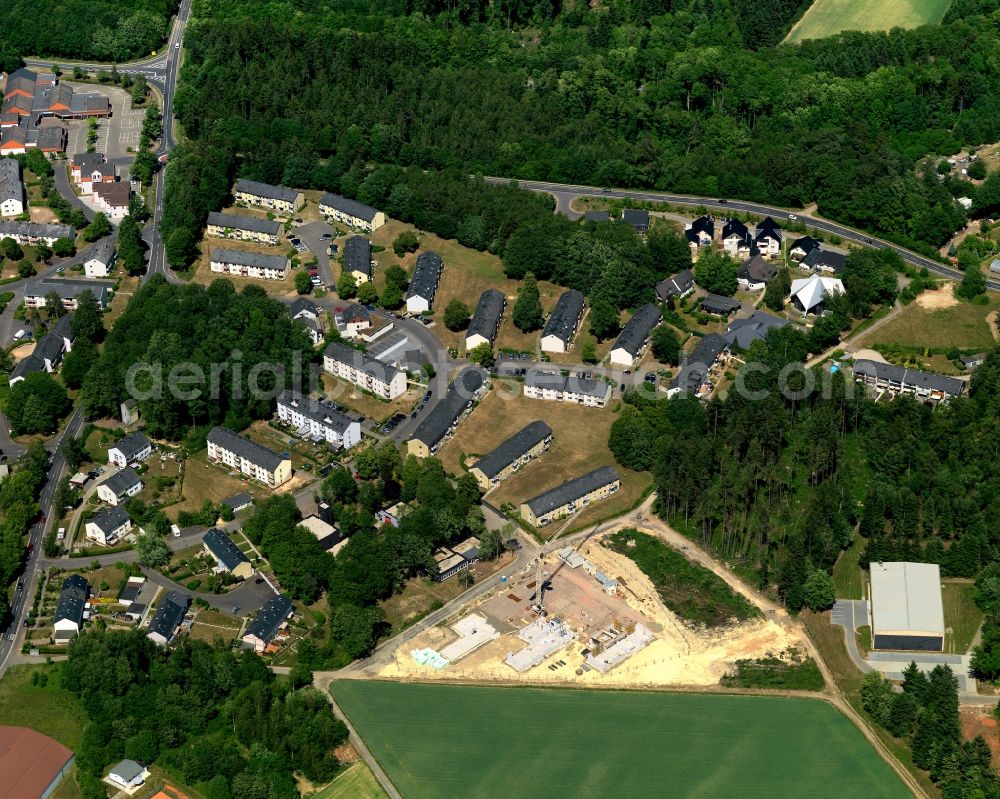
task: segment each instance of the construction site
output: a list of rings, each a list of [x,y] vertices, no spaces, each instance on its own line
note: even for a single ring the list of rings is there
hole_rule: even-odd
[[[738,659],[764,657],[802,644],[794,633],[771,619],[759,619],[708,630],[683,624],[664,604],[647,576],[628,558],[600,545],[600,539],[591,539],[579,548],[565,547],[544,556],[538,563],[508,580],[498,578],[496,589],[485,593],[460,615],[423,632],[395,652],[392,661],[378,670],[378,677],[417,680],[458,680],[503,682],[599,684],[613,686],[714,686]]]

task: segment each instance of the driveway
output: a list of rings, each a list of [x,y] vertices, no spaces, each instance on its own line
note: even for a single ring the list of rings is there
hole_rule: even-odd
[[[868,624],[868,605],[866,600],[841,600],[837,599],[831,611],[831,624],[844,628],[846,647],[849,655],[856,666],[863,674],[872,670],[872,666],[862,657],[857,645],[856,633],[857,629]]]
[[[289,232],[299,237],[311,253],[315,255],[318,261],[319,274],[324,286],[332,290],[336,288],[336,283],[330,258],[326,253],[327,249],[335,232],[326,222],[317,221],[297,226],[293,226]],[[302,252],[299,259],[306,261],[310,260],[310,252]],[[323,242],[320,237],[328,233],[332,238]]]
[[[258,583],[256,577],[245,580],[238,586],[223,594],[215,594],[192,591],[173,581],[154,569],[143,568],[143,572],[150,581],[169,591],[175,591],[195,598],[199,598],[220,611],[238,618],[243,618],[260,609],[275,593],[265,579]]]

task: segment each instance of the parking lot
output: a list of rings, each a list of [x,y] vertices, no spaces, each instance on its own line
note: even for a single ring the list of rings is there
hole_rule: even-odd
[[[95,146],[96,151],[102,153],[110,160],[117,160],[131,155],[128,150],[137,146],[145,113],[145,107],[133,108],[130,95],[122,89],[114,86],[103,86],[97,87],[87,84],[73,84],[74,90],[81,93],[96,92],[108,97],[112,106],[112,116],[108,119],[99,119],[97,129],[98,137]],[[68,123],[68,133],[67,154],[87,152],[88,121],[84,120],[73,120]]]

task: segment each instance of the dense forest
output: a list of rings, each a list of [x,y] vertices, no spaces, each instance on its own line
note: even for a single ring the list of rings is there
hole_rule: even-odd
[[[5,0],[0,6],[0,69],[11,71],[20,65],[19,57],[36,56],[50,56],[81,60],[120,62],[149,55],[163,45],[169,29],[169,19],[176,11],[180,0],[31,0]]]
[[[188,191],[168,194],[167,229],[194,235],[203,218],[195,192],[215,193],[236,175],[357,196],[372,165],[391,164],[429,170],[428,182],[447,169],[523,178],[668,189],[712,196],[735,196],[794,207],[817,201],[820,213],[917,246],[938,245],[965,222],[965,212],[951,200],[958,194],[973,197],[973,215],[1000,206],[1000,180],[978,186],[920,167],[920,159],[1000,139],[1000,88],[993,76],[993,53],[1000,39],[995,3],[958,3],[945,26],[867,34],[852,33],[796,46],[775,46],[800,10],[798,3],[767,0],[738,4],[729,0],[617,0],[592,11],[586,4],[468,4],[437,8],[414,4],[345,7],[316,2],[258,3],[200,0],[186,38],[187,56],[175,108],[193,143],[174,165]],[[171,262],[184,262],[183,248],[173,247]]]
[[[82,388],[85,411],[90,418],[117,416],[120,401],[135,396],[150,435],[178,440],[192,429],[204,435],[210,426],[221,423],[236,430],[244,429],[254,419],[272,415],[275,391],[301,379],[303,387],[312,347],[303,328],[292,321],[284,304],[268,297],[263,288],[250,285],[237,294],[232,283],[221,278],[208,285],[170,285],[162,275],[155,275],[135,294],[109,334],[100,357],[87,372]],[[147,366],[133,379],[134,392],[127,390],[129,369],[138,362]],[[212,370],[220,364],[227,367],[221,374]],[[250,389],[253,380],[262,393]],[[217,376],[215,392],[210,377]],[[186,382],[200,374],[203,379]]]
[[[208,799],[299,799],[294,771],[319,784],[331,780],[341,767],[332,750],[348,739],[345,725],[334,717],[327,699],[311,687],[309,671],[296,670],[288,681],[279,683],[261,658],[250,652],[212,646],[198,641],[182,641],[169,649],[158,648],[140,632],[92,632],[74,640],[62,669],[63,686],[78,695],[88,719],[76,757],[78,779],[84,799],[106,799],[108,789],[101,781],[108,768],[123,758],[165,766]]]

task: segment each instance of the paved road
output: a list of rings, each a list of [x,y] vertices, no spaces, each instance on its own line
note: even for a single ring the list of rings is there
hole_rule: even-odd
[[[66,163],[58,161],[54,163],[54,185],[62,197],[74,207],[80,209],[88,221],[92,221],[95,216],[95,211],[77,195],[70,184]]]
[[[846,647],[849,655],[855,666],[863,673],[870,672],[872,668],[861,654],[857,646],[856,629],[869,624],[867,600],[847,600],[837,599],[831,612],[831,623],[844,629]]]
[[[310,253],[317,258],[319,274],[323,286],[330,290],[336,290],[336,280],[330,258],[327,254],[327,249],[332,239],[334,231],[326,222],[316,221],[297,226],[293,226],[289,232],[300,238],[303,243],[307,246],[308,250],[300,254],[300,260],[306,261],[310,260]],[[331,239],[321,240],[322,235],[330,235]],[[283,239],[281,243],[289,247],[287,239]]]
[[[890,249],[896,251],[908,264],[959,281],[963,275],[958,270],[894,244],[849,227],[794,210],[745,201],[691,196],[652,191],[607,188],[537,181],[516,181],[523,188],[552,195],[556,201],[556,211],[572,218],[577,218],[583,214],[572,209],[571,202],[578,197],[596,197],[610,199],[628,199],[694,207],[703,206],[709,210],[722,212],[736,211],[774,217],[776,221],[785,220],[794,214],[799,222],[823,232],[838,235],[846,242],[878,249]],[[498,184],[511,182],[508,178],[487,177],[487,182]],[[994,290],[1000,290],[1000,280],[987,280],[988,286]]]

